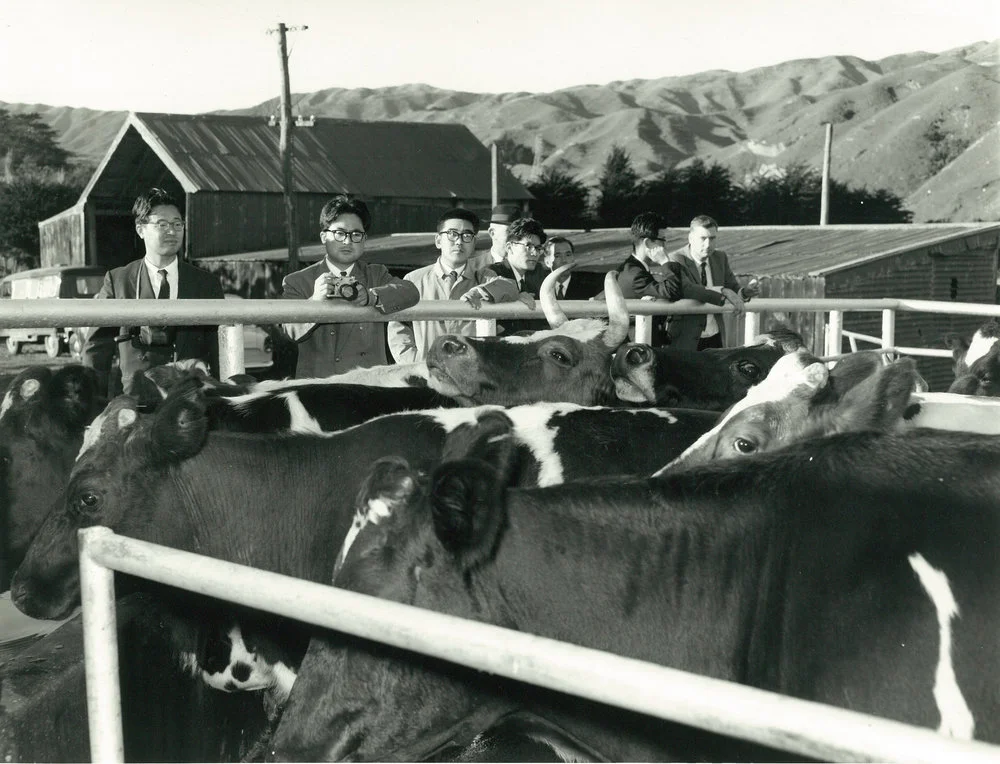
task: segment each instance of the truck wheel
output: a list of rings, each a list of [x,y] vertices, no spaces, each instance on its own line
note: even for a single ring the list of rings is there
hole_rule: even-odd
[[[10,355],[18,355],[21,351],[21,347],[22,343],[16,340],[11,337],[6,337],[6,346],[7,350]]]
[[[61,340],[59,336],[54,334],[44,336],[44,343],[46,354],[51,358],[55,358],[59,356],[61,349]]]

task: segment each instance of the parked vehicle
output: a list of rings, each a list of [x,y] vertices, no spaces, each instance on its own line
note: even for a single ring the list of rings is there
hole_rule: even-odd
[[[59,266],[17,272],[0,279],[0,299],[91,299],[100,289],[107,269],[99,266]],[[43,342],[48,356],[54,358],[75,343],[82,348],[78,329],[73,327],[44,328],[16,328],[0,329],[0,336],[5,337],[7,350],[12,356],[20,353],[24,344]]]

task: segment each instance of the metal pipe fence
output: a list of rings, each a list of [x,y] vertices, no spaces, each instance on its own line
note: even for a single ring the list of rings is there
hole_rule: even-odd
[[[80,556],[89,728],[93,762],[122,762],[124,749],[120,704],[113,570],[122,572],[446,660],[472,668],[806,756],[833,761],[934,762],[998,762],[1000,746],[953,739],[932,730],[618,656],[571,644],[442,614],[120,536],[103,527],[80,530]]]

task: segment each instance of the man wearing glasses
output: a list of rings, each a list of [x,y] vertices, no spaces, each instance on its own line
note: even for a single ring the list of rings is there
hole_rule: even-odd
[[[366,263],[362,258],[372,218],[366,204],[348,195],[339,195],[324,205],[320,215],[320,238],[327,254],[320,262],[286,276],[283,281],[283,298],[334,301],[338,304],[360,308],[371,307],[386,315],[416,305],[420,296],[415,285],[391,275],[384,265]],[[355,368],[383,365],[389,362],[386,351],[386,324],[381,322],[321,323],[305,322],[283,324],[285,331],[298,345],[297,378],[324,377],[345,372]]]
[[[95,299],[223,299],[223,291],[216,276],[182,261],[179,256],[185,233],[185,224],[178,202],[164,189],[153,188],[137,198],[133,207],[136,231],[144,246],[145,256],[108,272]],[[82,363],[96,370],[102,386],[108,396],[132,392],[134,374],[157,365],[185,359],[200,359],[208,365],[214,377],[219,375],[217,326],[198,325],[174,327],[99,327],[90,334],[82,349]],[[120,379],[112,379],[111,370],[116,353],[119,361]]]
[[[434,243],[440,254],[434,263],[410,272],[403,278],[415,285],[422,300],[464,299],[468,292],[492,280],[492,285],[485,287],[488,301],[501,302],[517,299],[516,290],[511,282],[497,278],[496,272],[490,267],[475,270],[471,259],[480,225],[479,217],[469,209],[455,208],[442,214],[437,222]],[[390,322],[388,326],[389,347],[397,363],[410,363],[423,361],[435,339],[445,334],[474,335],[476,323],[472,320],[453,319],[440,321]],[[469,303],[477,310],[482,302],[469,299]]]
[[[521,295],[530,296],[526,302],[533,307],[533,298],[538,298],[542,282],[549,275],[549,271],[542,263],[544,256],[544,244],[547,237],[542,225],[534,218],[521,218],[512,222],[508,228],[504,260],[494,265],[492,269],[498,277],[512,281]],[[523,331],[533,331],[549,328],[545,320],[508,320],[498,321],[498,330],[502,328],[504,334],[512,334]],[[470,301],[476,299],[476,294],[486,291],[483,287],[470,291]]]

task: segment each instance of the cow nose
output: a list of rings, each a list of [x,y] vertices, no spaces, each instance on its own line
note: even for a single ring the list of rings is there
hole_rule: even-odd
[[[626,351],[625,360],[628,365],[633,366],[640,366],[650,363],[651,357],[651,351],[649,347],[645,345],[634,345]]]
[[[441,339],[440,348],[445,355],[455,356],[464,354],[467,350],[466,344],[455,338],[445,337]]]

